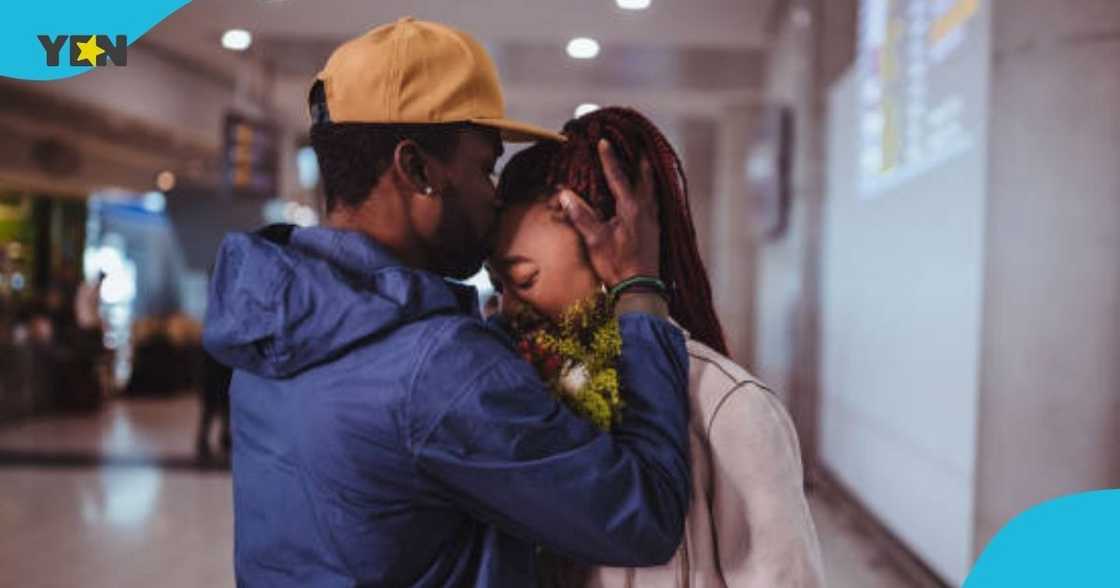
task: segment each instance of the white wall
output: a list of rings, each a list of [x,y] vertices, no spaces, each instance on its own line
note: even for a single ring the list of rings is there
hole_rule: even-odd
[[[795,108],[799,144],[814,137],[813,96],[829,96],[825,213],[821,276],[820,459],[893,533],[946,580],[958,584],[992,535],[1015,515],[1042,501],[1071,492],[1120,485],[1120,215],[1120,4],[1114,0],[994,0],[978,3],[984,38],[967,62],[977,69],[952,70],[937,86],[957,84],[980,106],[972,119],[974,149],[967,154],[867,199],[858,182],[860,139],[857,86],[851,76],[831,88],[828,63],[836,52],[827,22],[816,47],[785,24],[774,39],[766,97]],[[815,159],[799,150],[795,170],[795,209],[790,232],[779,242],[760,244],[756,343],[763,378],[794,389],[811,357],[797,341],[817,334],[795,328],[791,315],[806,312],[813,269],[801,252],[811,231],[802,199],[812,196]],[[816,28],[835,2],[806,0]]]
[[[1120,1],[1086,0],[1059,3],[1046,0],[995,0],[994,9],[991,132],[991,170],[987,278],[976,516],[976,552],[980,551],[996,531],[1017,514],[1038,503],[1068,493],[1120,486],[1120,111]]]
[[[751,244],[754,248],[752,311],[750,315],[754,323],[753,365],[760,377],[785,398],[801,441],[803,460],[808,470],[815,468],[817,460],[821,377],[819,372],[820,304],[820,267],[822,219],[825,197],[826,125],[827,89],[832,81],[850,62],[854,52],[856,0],[799,0],[786,3],[787,9],[776,24],[776,32],[767,64],[764,98],[766,105],[788,107],[793,115],[794,128],[788,229],[776,238],[758,239]]]
[[[814,70],[813,28],[786,23],[780,30],[772,49],[766,84],[765,101],[770,104],[790,106],[794,112],[794,128],[791,218],[786,233],[779,238],[759,244],[758,263],[758,287],[754,301],[757,320],[755,358],[758,374],[769,386],[787,396],[792,393],[797,370],[806,366],[794,356],[797,348],[796,327],[799,304],[804,304],[804,289],[810,269],[805,266],[808,233],[818,229],[808,225],[808,211],[811,199],[818,198],[819,182],[817,169],[821,164],[812,148],[815,133],[819,132],[814,105]],[[793,416],[804,442],[806,424],[797,410],[793,410]]]
[[[752,123],[756,115],[755,107],[743,105],[736,108],[728,108],[718,120],[715,155],[709,239],[711,251],[707,267],[711,282],[714,303],[724,329],[731,357],[751,370],[755,369],[755,307],[757,247],[751,226],[751,210],[744,169]]]
[[[988,81],[988,11],[982,8],[969,30],[969,43],[936,74],[930,96],[955,95],[970,109],[965,119],[974,143],[969,151],[884,191],[872,195],[860,184],[863,77],[850,72],[834,88],[829,111],[828,179],[822,259],[821,404],[820,458],[890,529],[941,576],[953,582],[962,582],[972,562],[974,496],[987,183],[986,116]]]

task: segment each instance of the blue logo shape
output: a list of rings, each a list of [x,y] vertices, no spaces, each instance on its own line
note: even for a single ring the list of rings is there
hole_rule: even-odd
[[[998,532],[981,555],[964,584],[964,588],[1049,588],[1056,587],[1099,588],[1120,586],[1120,490],[1104,490],[1071,495],[1042,503],[1017,516]]]
[[[127,58],[124,43],[131,44],[191,0],[43,0],[36,2],[25,0],[7,5],[4,22],[0,27],[0,76],[28,80],[56,80],[74,76],[108,64],[121,67]]]

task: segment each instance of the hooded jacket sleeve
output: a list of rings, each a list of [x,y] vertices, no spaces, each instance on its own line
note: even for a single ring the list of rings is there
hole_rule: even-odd
[[[619,367],[626,395],[622,422],[606,434],[570,411],[555,398],[530,365],[522,360],[493,331],[474,321],[458,321],[435,338],[427,357],[422,359],[412,390],[409,441],[418,468],[445,490],[445,497],[479,518],[511,534],[589,563],[624,566],[655,565],[669,561],[680,544],[691,491],[688,444],[687,357],[683,335],[669,323],[646,315],[634,314],[621,318],[623,349]]]

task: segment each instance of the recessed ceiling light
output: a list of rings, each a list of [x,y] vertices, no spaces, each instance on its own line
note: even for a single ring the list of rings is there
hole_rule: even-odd
[[[567,46],[567,52],[569,56],[575,59],[593,59],[599,54],[600,48],[599,43],[593,39],[585,37],[578,37],[572,39]]]
[[[574,114],[576,118],[578,118],[595,111],[601,108],[598,104],[590,103],[581,103],[575,110]]]
[[[644,10],[650,7],[651,0],[616,0],[618,7],[627,10]]]
[[[162,192],[167,192],[173,189],[176,184],[176,176],[171,170],[165,170],[156,175],[156,187]]]
[[[243,51],[249,48],[252,43],[252,37],[251,33],[243,29],[230,29],[223,34],[221,40],[222,46],[226,49],[237,51]]]

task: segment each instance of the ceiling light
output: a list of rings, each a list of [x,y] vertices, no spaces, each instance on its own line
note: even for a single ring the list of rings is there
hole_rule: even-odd
[[[578,118],[595,111],[601,108],[598,104],[590,103],[582,103],[575,109],[574,116]]]
[[[221,42],[223,47],[230,50],[239,51],[243,51],[249,48],[252,43],[252,37],[251,33],[243,29],[229,29],[222,36]]]
[[[156,185],[159,190],[163,192],[169,192],[176,186],[176,177],[174,173],[169,170],[164,170],[159,173],[156,178]]]
[[[616,0],[618,7],[627,10],[644,10],[650,7],[651,0]]]
[[[575,59],[593,59],[599,54],[600,48],[599,43],[593,39],[585,37],[578,37],[572,39],[567,46],[567,52],[569,56]]]

